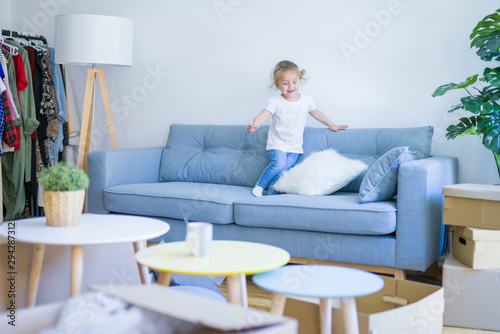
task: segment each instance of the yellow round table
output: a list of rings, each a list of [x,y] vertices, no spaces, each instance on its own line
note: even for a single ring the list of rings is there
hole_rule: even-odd
[[[280,248],[269,245],[251,242],[220,240],[216,240],[211,242],[211,249],[209,255],[202,257],[192,256],[185,241],[160,244],[143,249],[136,253],[136,259],[140,264],[160,272],[158,283],[165,286],[169,286],[172,273],[195,275],[227,275],[229,299],[231,303],[240,305],[247,306],[246,275],[265,272],[285,265],[290,259],[290,253]]]

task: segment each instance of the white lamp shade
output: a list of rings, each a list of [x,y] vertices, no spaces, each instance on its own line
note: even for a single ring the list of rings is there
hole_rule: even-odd
[[[55,19],[55,62],[62,64],[94,64],[124,66],[132,66],[133,54],[133,24],[132,20],[118,17],[99,15],[75,14],[68,15],[58,15]]]

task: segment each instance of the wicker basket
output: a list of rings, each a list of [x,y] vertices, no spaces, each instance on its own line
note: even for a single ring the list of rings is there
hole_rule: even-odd
[[[47,225],[52,226],[73,226],[78,224],[83,210],[85,195],[85,190],[69,191],[47,191],[43,190],[42,194]]]

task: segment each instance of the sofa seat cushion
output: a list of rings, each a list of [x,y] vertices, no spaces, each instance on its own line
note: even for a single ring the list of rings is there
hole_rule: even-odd
[[[185,182],[166,182],[162,183],[145,183],[114,186],[104,190],[104,203],[105,209],[114,212],[148,216],[165,217],[193,221],[201,221],[219,224],[228,224],[234,222],[233,207],[234,200],[252,196],[249,188],[236,186]]]
[[[235,201],[234,210],[236,224],[244,226],[250,226],[269,227],[283,229],[303,230],[336,233],[371,235],[386,235],[394,232],[396,228],[396,200],[362,204],[358,203],[358,193],[342,193],[338,192],[333,195],[325,196],[305,196],[289,194],[270,196],[266,196],[259,198],[246,198]]]

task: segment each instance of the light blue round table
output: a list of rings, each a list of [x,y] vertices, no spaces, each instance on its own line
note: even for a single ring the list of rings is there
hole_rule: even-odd
[[[320,325],[322,334],[331,333],[332,323],[331,298],[340,298],[346,333],[359,333],[356,303],[354,298],[378,292],[385,284],[382,278],[372,273],[356,269],[343,267],[323,265],[288,265],[270,271],[253,276],[253,282],[258,286],[273,293],[271,312],[282,316],[286,300],[286,295],[320,299]]]

